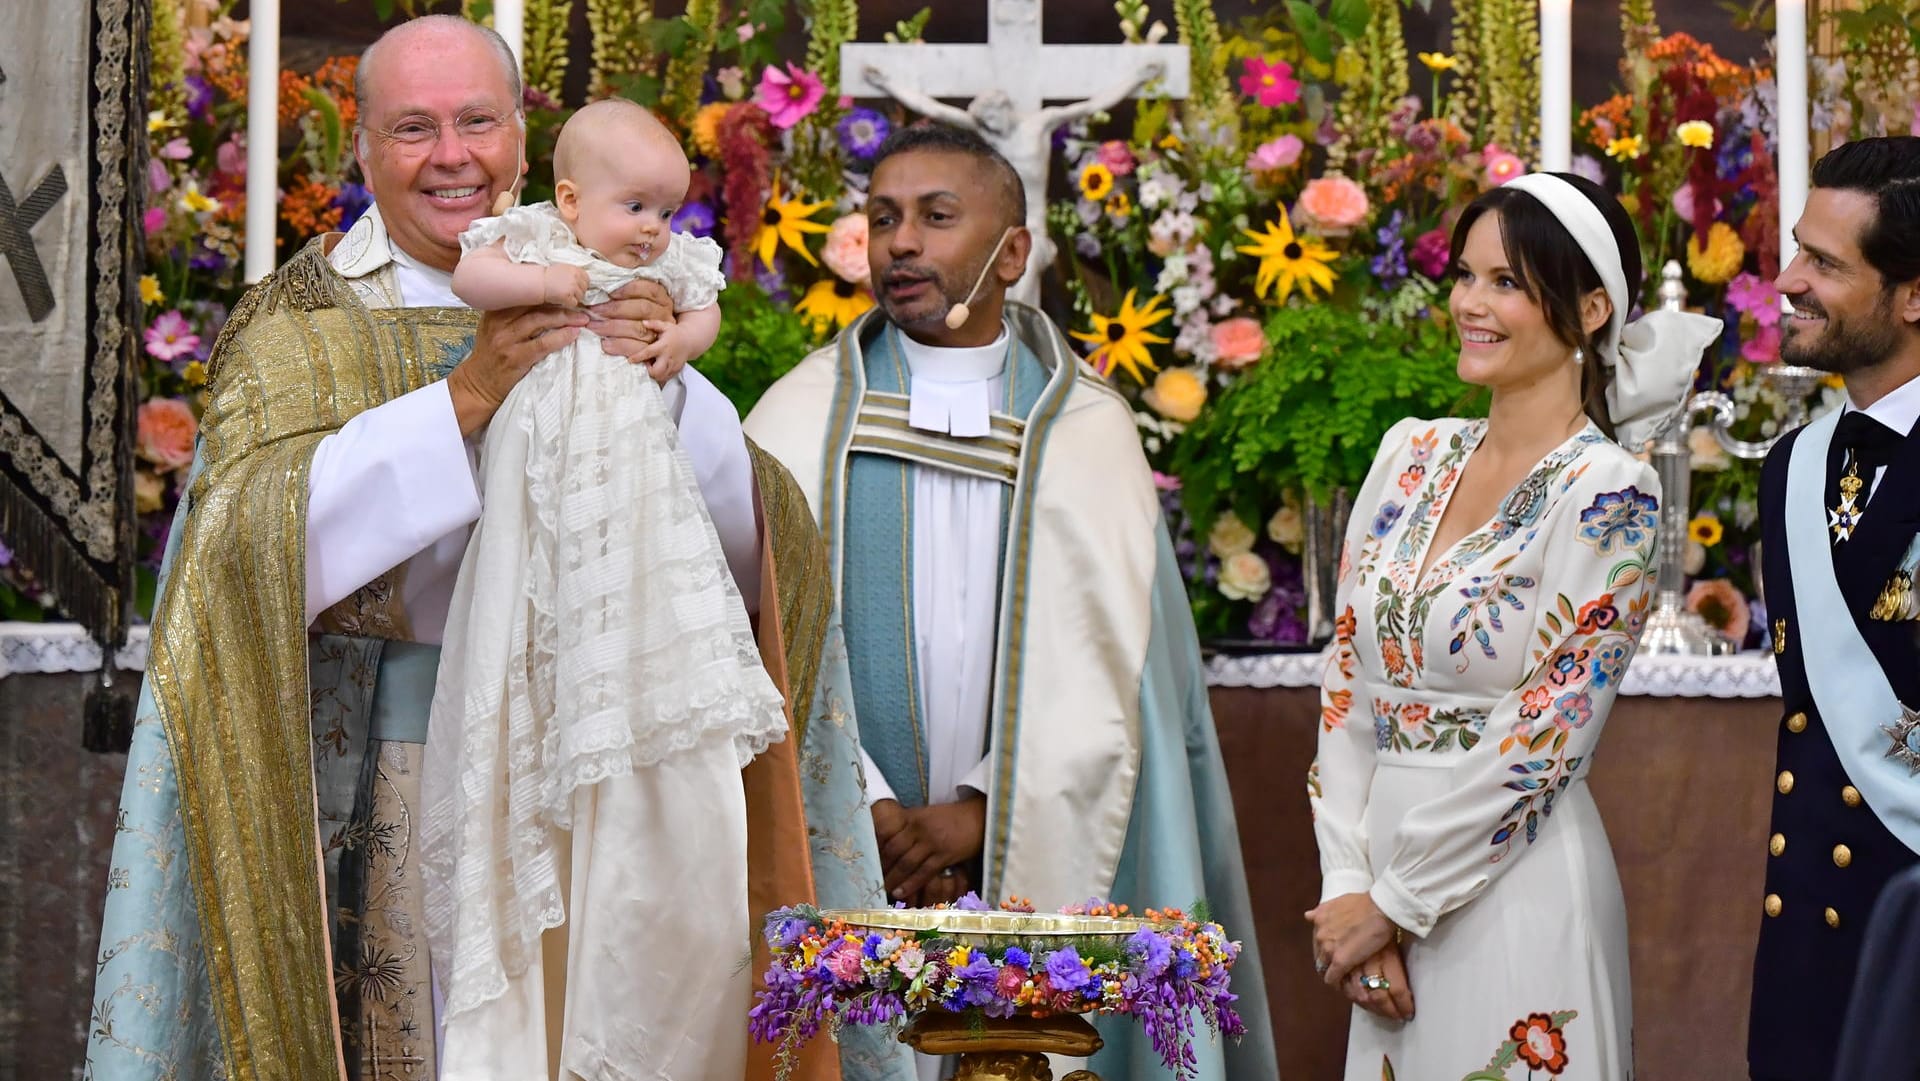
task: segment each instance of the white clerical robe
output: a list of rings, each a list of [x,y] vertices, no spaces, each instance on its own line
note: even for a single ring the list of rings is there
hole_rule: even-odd
[[[910,467],[914,485],[912,537],[915,645],[926,731],[928,788],[933,804],[949,803],[988,792],[990,764],[986,752],[996,639],[1002,497],[1005,484],[918,465]],[[909,424],[918,428],[974,438],[988,434],[990,412],[1004,408],[1003,376],[1011,339],[1006,329],[990,346],[939,349],[900,335],[910,372]],[[863,749],[869,802],[895,798],[882,773]]]
[[[402,563],[401,596],[416,641],[440,642],[456,578],[480,504],[472,446],[462,436],[444,380],[362,412],[317,445],[310,469],[307,521],[306,618],[309,624],[327,608]],[[663,390],[742,596],[753,606],[759,596],[759,554],[751,466],[736,410],[717,388],[689,367]],[[368,210],[328,258],[369,307],[465,307],[450,291],[451,274],[418,263],[390,241],[376,206]]]

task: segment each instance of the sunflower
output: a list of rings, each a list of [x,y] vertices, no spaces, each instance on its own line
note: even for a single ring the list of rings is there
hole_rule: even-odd
[[[1418,60],[1431,71],[1436,73],[1453,70],[1458,64],[1458,58],[1452,55],[1436,52],[1420,52],[1417,56]]]
[[[1079,184],[1083,197],[1092,202],[1101,202],[1112,192],[1114,185],[1114,177],[1110,169],[1103,163],[1095,162],[1086,167],[1080,174]]]
[[[1335,254],[1318,238],[1296,236],[1286,210],[1282,204],[1278,222],[1268,222],[1265,232],[1257,233],[1245,227],[1241,230],[1258,243],[1236,248],[1241,253],[1260,258],[1256,282],[1256,295],[1264,300],[1269,286],[1278,281],[1280,303],[1284,304],[1297,283],[1309,301],[1315,297],[1315,286],[1331,292],[1335,278],[1330,263]]]
[[[1147,383],[1141,368],[1158,371],[1146,346],[1167,343],[1171,339],[1148,333],[1147,329],[1169,318],[1172,311],[1162,306],[1165,298],[1157,295],[1137,310],[1134,306],[1137,290],[1130,289],[1124,298],[1119,312],[1111,317],[1095,314],[1091,316],[1094,328],[1092,332],[1072,332],[1072,336],[1080,340],[1098,344],[1087,360],[1103,373],[1111,372],[1115,365],[1122,367],[1139,385]]]
[[[866,290],[840,279],[832,278],[819,281],[812,285],[794,308],[795,313],[809,320],[818,335],[844,327],[860,315],[874,306],[874,299]]]
[[[1629,135],[1609,140],[1605,148],[1607,156],[1623,162],[1640,158],[1644,152],[1644,141],[1639,135]]]
[[[1106,213],[1116,220],[1124,220],[1132,214],[1132,204],[1126,192],[1116,191],[1107,199],[1105,207]]]
[[[1676,127],[1676,133],[1682,145],[1692,148],[1712,149],[1715,131],[1711,123],[1699,120],[1684,122]]]
[[[138,281],[139,294],[144,304],[157,304],[164,301],[165,297],[154,275],[142,275]]]
[[[827,233],[830,226],[809,220],[812,215],[831,205],[831,201],[808,203],[784,197],[776,177],[763,213],[762,222],[754,242],[756,253],[768,270],[772,269],[772,257],[782,243],[802,256],[810,264],[818,266],[817,260],[806,245],[805,235],[811,233]]]
[[[1692,519],[1687,526],[1689,539],[1700,544],[1704,547],[1710,548],[1720,543],[1724,534],[1724,528],[1716,516],[1703,514]]]

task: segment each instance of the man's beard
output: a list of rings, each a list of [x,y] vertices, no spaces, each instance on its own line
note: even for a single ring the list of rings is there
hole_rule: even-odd
[[[1794,332],[1790,315],[1782,338],[1781,361],[1844,376],[1850,373],[1872,368],[1887,360],[1898,350],[1900,327],[1892,312],[1893,289],[1886,289],[1871,313],[1858,321],[1837,319],[1809,296],[1795,307],[1803,306],[1826,319],[1824,331],[1808,340],[1807,331]]]
[[[889,321],[903,328],[921,326],[942,325],[948,311],[963,299],[963,293],[947,280],[946,276],[927,266],[897,264],[890,267],[878,285],[876,300]],[[904,316],[896,307],[888,288],[888,282],[896,276],[929,281],[931,295],[916,297],[911,303],[915,305],[928,304],[936,295],[941,302],[912,317]]]

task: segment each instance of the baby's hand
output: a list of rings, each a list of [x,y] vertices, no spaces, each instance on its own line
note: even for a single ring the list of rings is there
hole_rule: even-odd
[[[657,335],[654,341],[645,346],[631,360],[635,363],[647,363],[657,383],[664,383],[680,372],[697,355],[688,333],[677,321],[647,320],[642,324]]]
[[[545,303],[570,308],[582,307],[590,283],[586,271],[578,267],[563,265],[551,265],[545,269]]]

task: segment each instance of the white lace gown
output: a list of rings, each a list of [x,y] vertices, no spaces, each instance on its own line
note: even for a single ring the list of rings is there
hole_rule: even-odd
[[[1342,552],[1335,640],[1323,683],[1319,756],[1308,781],[1323,872],[1322,898],[1367,891],[1387,916],[1410,933],[1403,948],[1416,1007],[1413,1021],[1397,1024],[1355,1008],[1349,1035],[1346,1081],[1558,1078],[1609,1081],[1632,1077],[1631,1011],[1625,907],[1609,843],[1586,782],[1594,750],[1653,598],[1652,564],[1659,492],[1654,472],[1589,426],[1540,462],[1506,500],[1500,514],[1419,570],[1464,467],[1485,431],[1484,421],[1407,420],[1390,431],[1359,495]]]
[[[761,664],[746,612],[660,392],[644,368],[605,353],[592,333],[531,369],[490,423],[481,459],[483,510],[460,569],[444,642],[425,755],[423,846],[429,936],[444,1001],[441,1081],[535,1081],[577,1077],[600,1081],[737,1081],[744,1067],[751,974],[741,966],[752,933],[747,905],[746,815],[740,768],[787,731],[782,699]],[[501,240],[515,262],[583,266],[594,303],[638,276],[663,282],[680,311],[712,304],[724,283],[714,242],[677,235],[653,267],[621,269],[580,246],[549,203],[478,221],[461,237],[465,251]]]

